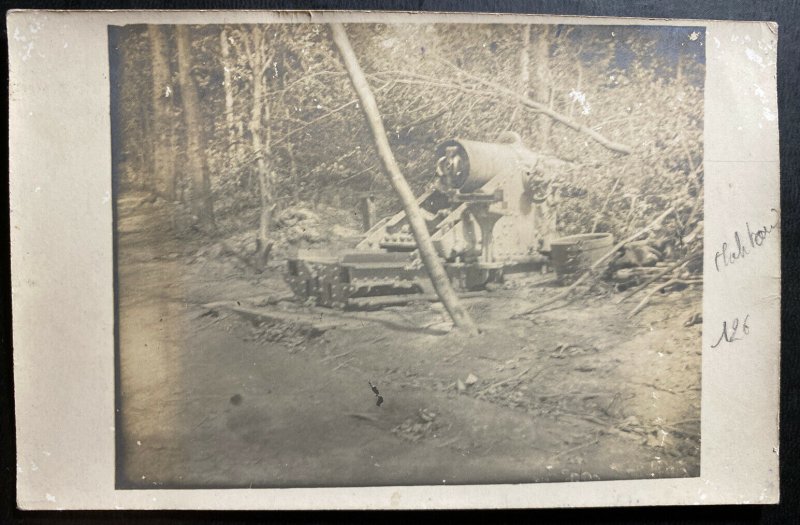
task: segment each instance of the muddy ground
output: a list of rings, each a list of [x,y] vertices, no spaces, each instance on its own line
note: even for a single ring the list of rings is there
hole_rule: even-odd
[[[658,296],[635,318],[626,317],[638,300],[616,304],[617,295],[600,285],[562,306],[556,306],[528,318],[510,319],[512,315],[562,291],[548,276],[517,274],[499,289],[464,301],[484,332],[471,338],[452,333],[440,303],[420,302],[373,312],[352,313],[305,307],[290,299],[279,259],[260,275],[225,251],[210,252],[201,236],[179,235],[163,204],[148,202],[141,194],[129,193],[118,200],[119,410],[118,482],[120,487],[260,487],[547,482],[698,476],[700,460],[700,325],[683,326],[688,317],[701,311],[701,291],[689,290]],[[385,401],[379,408],[367,381],[375,383]]]

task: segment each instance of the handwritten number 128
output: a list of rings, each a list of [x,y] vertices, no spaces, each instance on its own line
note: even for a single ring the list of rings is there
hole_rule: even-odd
[[[718,340],[711,348],[715,348],[720,345],[724,341],[730,343],[743,338],[744,337],[737,337],[740,327],[742,332],[745,336],[749,334],[750,329],[748,323],[749,315],[746,315],[741,325],[738,318],[735,318],[728,327],[727,321],[724,321],[722,327],[722,332]]]

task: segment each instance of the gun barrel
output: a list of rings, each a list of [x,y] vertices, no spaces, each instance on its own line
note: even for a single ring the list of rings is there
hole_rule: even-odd
[[[437,167],[437,173],[443,178],[445,185],[453,189],[457,189],[464,193],[474,192],[482,187],[496,176],[509,173],[510,170],[517,170],[521,175],[535,167],[539,157],[533,152],[520,143],[495,143],[483,142],[461,139],[451,139],[440,144],[436,149]]]

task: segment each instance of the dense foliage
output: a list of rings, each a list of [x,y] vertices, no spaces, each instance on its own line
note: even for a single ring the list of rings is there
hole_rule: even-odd
[[[558,210],[561,232],[610,231],[620,238],[642,226],[671,205],[678,211],[664,223],[681,243],[702,221],[704,37],[702,28],[669,28],[650,26],[399,25],[365,24],[346,27],[377,100],[396,158],[413,189],[419,193],[432,180],[435,144],[452,136],[490,141],[506,130],[517,131],[529,147],[570,161],[579,166],[560,176]],[[324,25],[294,24],[251,26],[191,26],[191,83],[179,79],[180,64],[175,27],[128,26],[112,29],[111,50],[115,137],[115,174],[122,187],[137,187],[160,193],[178,206],[200,198],[214,211],[209,217],[219,234],[254,230],[264,220],[268,229],[279,226],[271,215],[291,207],[352,211],[363,196],[374,193],[380,215],[400,208],[381,172],[358,102]],[[632,149],[630,156],[611,151],[584,134],[536,112],[496,88],[497,84],[524,95],[572,121]],[[196,89],[200,128],[192,131],[183,90]],[[187,162],[192,155],[203,155],[208,187],[197,184],[196,163]],[[166,168],[157,161],[159,148],[169,152],[172,165]],[[192,139],[202,141],[200,151],[191,150]]]

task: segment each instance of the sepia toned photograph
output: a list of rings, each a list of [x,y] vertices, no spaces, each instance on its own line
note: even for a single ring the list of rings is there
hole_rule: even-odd
[[[703,280],[705,30],[703,26],[441,23],[128,24],[108,26],[114,264],[115,352],[115,472],[117,489],[272,488],[583,482],[700,477]]]

